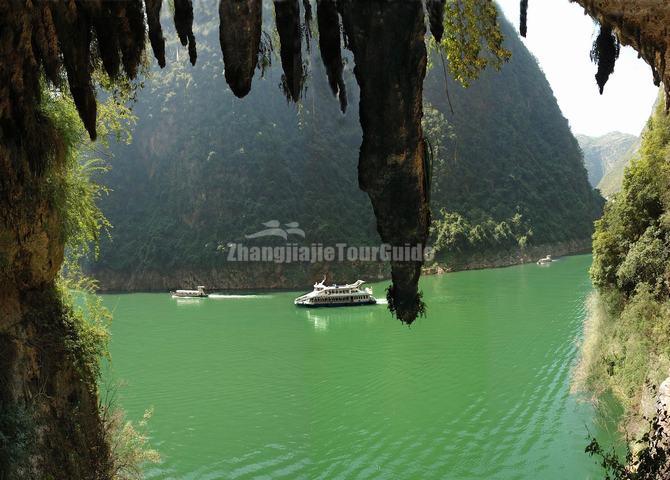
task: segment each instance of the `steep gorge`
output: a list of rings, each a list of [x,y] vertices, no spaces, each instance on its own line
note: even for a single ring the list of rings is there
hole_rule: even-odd
[[[202,284],[214,289],[249,288],[304,288],[327,273],[330,281],[342,282],[357,276],[370,279],[389,275],[388,266],[375,262],[323,262],[314,264],[254,262],[242,264],[227,261],[228,244],[241,242],[248,246],[316,243],[378,246],[381,241],[375,227],[375,213],[358,187],[356,149],[363,137],[355,113],[340,114],[328,88],[333,86],[315,49],[303,58],[309,72],[301,105],[297,108],[276,95],[282,77],[278,59],[252,80],[256,86],[244,101],[238,101],[231,90],[216,88],[221,80],[214,15],[198,14],[195,31],[200,47],[199,63],[192,69],[185,61],[171,62],[162,73],[155,68],[133,110],[139,119],[132,144],[113,146],[112,170],[100,179],[113,190],[100,204],[113,225],[110,239],[103,239],[100,259],[90,267],[106,290],[167,290],[190,284]],[[475,225],[505,222],[519,212],[527,229],[534,231],[523,252],[516,240],[503,244],[481,242],[468,251],[453,249],[445,253],[447,268],[479,267],[513,263],[551,251],[558,255],[588,250],[593,220],[600,214],[600,199],[587,184],[579,149],[539,67],[508,22],[500,19],[506,47],[513,55],[500,71],[486,71],[466,89],[448,78],[453,114],[445,94],[445,80],[438,53],[432,51],[425,86],[423,123],[433,151],[430,206],[433,220],[441,220],[441,209],[457,213]],[[269,221],[298,222],[306,237],[245,239]],[[352,54],[345,54],[340,87],[351,103],[357,103],[361,94],[352,69]],[[179,45],[169,40],[165,49],[172,59]],[[378,182],[384,177],[372,171],[367,174]]]
[[[3,462],[1,474],[7,478],[109,478],[103,466],[95,464],[101,457],[92,451],[101,424],[94,409],[97,394],[89,388],[90,375],[76,369],[76,354],[70,357],[62,344],[69,334],[67,315],[53,294],[54,280],[63,256],[62,222],[45,189],[47,168],[59,165],[59,138],[39,109],[42,73],[56,87],[67,81],[81,118],[93,139],[96,135],[96,101],[91,68],[100,63],[112,78],[135,77],[143,53],[146,28],[144,12],[146,7],[149,35],[158,63],[165,63],[159,19],[161,0],[88,2],[71,0],[60,2],[0,2],[0,57],[4,63],[0,75],[0,249],[0,334],[2,339],[3,413],[27,409],[29,418],[44,420],[43,428],[24,426],[15,430],[39,433],[39,453],[30,457],[30,470],[16,470],[17,463]],[[409,136],[398,131],[386,132],[392,143],[380,145],[379,155],[394,154],[379,161],[392,176],[406,174],[407,188],[415,190],[406,198],[391,197],[400,212],[414,209],[415,218],[396,223],[385,205],[376,212],[382,237],[425,240],[425,194],[421,185],[421,106],[415,103],[421,94],[425,54],[420,47],[424,30],[418,17],[423,17],[422,8],[405,7],[406,17],[393,19],[395,27],[410,33],[388,39],[418,70],[406,71],[404,65],[393,64],[400,70],[377,76],[372,65],[361,66],[377,84],[363,86],[363,90],[388,101],[389,112],[407,112],[404,121],[390,123],[393,128],[411,128]],[[579,0],[599,22],[613,26],[624,43],[633,45],[654,68],[655,77],[670,89],[670,72],[666,69],[669,39],[666,27],[670,22],[670,6],[663,2]],[[381,42],[381,21],[398,6],[382,1],[359,7],[349,2],[338,2],[350,36],[357,37],[357,31],[373,33],[367,43]],[[417,310],[416,267],[393,272],[399,282],[397,312],[402,321],[411,322]],[[190,0],[174,0],[174,20],[181,43],[187,47],[191,63],[197,62],[196,43],[192,30],[193,8]],[[286,52],[285,73],[290,93],[296,93],[295,72],[297,52]],[[369,188],[372,203],[388,201],[390,184]],[[364,135],[381,135],[373,129],[388,126],[378,120],[363,121]],[[375,102],[365,96],[361,103],[361,117],[373,116]],[[402,83],[413,101],[411,109],[393,91]],[[362,8],[373,17],[351,16],[349,8]],[[361,155],[361,163],[375,162],[373,150]],[[295,42],[295,28],[287,33],[285,49]],[[400,156],[396,159],[396,138],[405,139]],[[378,61],[365,55],[359,48],[358,61]],[[370,44],[370,53],[384,47]],[[407,38],[407,46],[393,40]],[[295,12],[289,19],[295,24]],[[397,78],[402,73],[410,78]]]

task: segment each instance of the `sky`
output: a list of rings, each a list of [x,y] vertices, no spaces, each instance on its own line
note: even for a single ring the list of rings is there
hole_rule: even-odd
[[[589,53],[598,29],[592,19],[584,14],[583,8],[566,0],[530,0],[528,14],[528,33],[524,43],[537,59],[553,90],[564,116],[568,119],[573,133],[597,136],[613,131],[617,131],[639,135],[648,119],[659,89],[653,83],[651,69],[645,61],[637,58],[637,52],[630,47],[623,47],[614,72],[605,87],[604,94],[600,95],[594,78],[597,68],[590,60]],[[519,19],[519,0],[497,0],[505,15],[518,29]]]

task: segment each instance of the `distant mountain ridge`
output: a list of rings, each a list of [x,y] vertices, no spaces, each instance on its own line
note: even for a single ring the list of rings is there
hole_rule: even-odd
[[[620,190],[623,177],[624,169],[640,146],[640,138],[630,134],[618,132],[611,132],[598,137],[592,137],[584,135],[575,135],[584,154],[584,161],[590,183],[599,189],[603,195],[609,196]]]

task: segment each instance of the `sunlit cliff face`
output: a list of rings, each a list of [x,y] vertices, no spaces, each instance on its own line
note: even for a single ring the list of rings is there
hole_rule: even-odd
[[[421,127],[422,109],[422,85],[426,67],[426,17],[436,38],[443,36],[446,0],[406,1],[384,0],[317,0],[314,13],[309,0],[282,0],[273,2],[283,76],[282,85],[288,100],[299,101],[304,84],[303,38],[310,35],[311,16],[316,15],[318,44],[332,91],[338,97],[342,111],[348,106],[342,75],[342,44],[353,52],[356,78],[361,90],[359,112],[363,135],[359,163],[359,186],[370,195],[382,241],[396,245],[426,243],[429,221],[426,147]],[[3,201],[13,182],[22,181],[39,174],[57,151],[58,141],[39,108],[41,78],[56,86],[67,85],[81,118],[92,139],[96,138],[96,99],[94,71],[104,70],[112,79],[135,78],[143,60],[147,32],[154,55],[160,66],[165,66],[165,42],[160,21],[162,0],[66,0],[49,2],[0,3],[0,55],[4,64],[0,76],[0,118],[3,179]],[[601,59],[603,78],[615,59],[611,51],[612,41],[631,45],[652,65],[655,81],[668,80],[670,5],[661,0],[576,0],[603,25]],[[237,96],[244,97],[251,89],[254,72],[263,56],[262,0],[221,0],[218,8],[220,19],[220,38],[226,81]],[[389,297],[391,309],[404,322],[411,323],[423,309],[417,287],[422,262],[397,262],[392,265],[392,282]],[[197,47],[193,32],[193,6],[191,0],[173,0],[173,18],[180,41],[187,48],[191,63],[197,62]],[[489,0],[468,0],[475,3]]]

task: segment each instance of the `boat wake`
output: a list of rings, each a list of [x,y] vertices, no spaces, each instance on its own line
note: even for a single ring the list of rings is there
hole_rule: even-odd
[[[208,298],[217,299],[250,299],[267,298],[271,298],[271,295],[267,295],[247,294],[248,295],[240,294],[232,294],[228,295],[222,294],[210,294]]]

